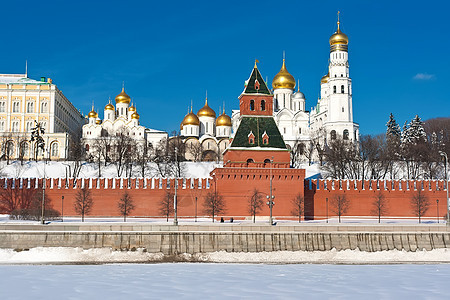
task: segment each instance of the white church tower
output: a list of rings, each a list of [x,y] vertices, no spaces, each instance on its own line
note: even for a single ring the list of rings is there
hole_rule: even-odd
[[[339,12],[338,14],[337,31],[329,38],[330,52],[328,74],[322,77],[321,84],[321,96],[316,107],[311,111],[311,127],[313,131],[317,131],[323,128],[326,133],[326,138],[328,141],[333,140],[339,137],[345,140],[351,140],[358,141],[358,134],[359,125],[353,122],[352,91],[352,82],[349,75],[348,48],[349,38],[340,29]]]

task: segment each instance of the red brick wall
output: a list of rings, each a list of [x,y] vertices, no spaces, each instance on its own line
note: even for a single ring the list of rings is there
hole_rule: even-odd
[[[243,94],[240,98],[240,116],[247,115],[259,115],[259,116],[263,115],[272,116],[273,114],[273,96],[269,95],[256,95],[258,94],[247,95]],[[265,110],[261,112],[261,102],[263,99],[265,102]],[[254,99],[254,110],[250,110],[250,101]]]
[[[305,201],[307,209],[307,213],[311,218],[318,219],[326,217],[327,213],[326,202],[326,198],[328,198],[328,216],[336,216],[332,211],[330,203],[331,199],[336,195],[346,195],[350,202],[349,210],[344,216],[368,217],[377,215],[373,212],[374,206],[373,202],[377,193],[382,192],[388,202],[387,217],[415,217],[410,203],[411,199],[418,189],[421,189],[428,198],[430,202],[430,206],[424,217],[436,217],[437,213],[437,205],[436,200],[439,199],[439,211],[440,217],[445,215],[446,200],[445,181],[395,181],[387,180],[383,181],[369,180],[364,181],[364,188],[362,180],[305,180]]]

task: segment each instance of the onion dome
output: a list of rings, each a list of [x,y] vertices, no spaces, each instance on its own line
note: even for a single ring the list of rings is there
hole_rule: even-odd
[[[92,110],[90,113],[89,111],[88,118],[98,118],[98,113],[96,112],[95,111],[93,107],[92,106]]]
[[[121,93],[118,94],[115,98],[115,100],[116,104],[121,103],[125,103],[129,104],[131,100],[130,96],[125,93],[124,89],[123,87]]]
[[[133,119],[137,120],[141,117],[139,115],[136,111],[131,115],[131,119]]]
[[[104,110],[110,110],[114,111],[115,110],[114,106],[110,103],[109,103],[105,106]]]
[[[215,123],[217,127],[218,126],[232,126],[231,119],[228,115],[225,114],[225,111],[223,111],[223,113],[217,118]]]
[[[329,73],[325,75],[321,78],[321,84],[326,83],[328,82],[329,78]]]
[[[100,120],[102,119],[97,119],[96,122],[97,125],[100,125],[102,121]]]
[[[181,124],[180,128],[182,129],[183,126],[188,125],[193,125],[197,126],[201,124],[200,123],[199,119],[196,114],[192,113],[192,107],[190,113],[187,114],[184,118]]]
[[[301,91],[300,93],[299,86],[299,81],[297,85],[298,89],[297,92],[294,94],[293,99],[298,100],[305,100],[305,97],[303,93]]]
[[[214,110],[209,107],[207,102],[207,98],[206,98],[204,107],[199,110],[197,114],[198,117],[211,117],[215,118],[216,116]]]
[[[130,111],[136,112],[134,111],[136,111],[136,107],[132,104],[128,109]]]
[[[285,64],[285,59],[283,59],[283,63],[281,69],[278,73],[274,78],[272,82],[272,85],[273,89],[285,88],[290,89],[294,89],[296,84],[294,77],[287,71]]]
[[[347,35],[340,31],[340,22],[338,17],[337,27],[337,31],[329,38],[330,50],[332,52],[337,50],[344,51],[348,51],[348,44],[349,40],[347,36]]]

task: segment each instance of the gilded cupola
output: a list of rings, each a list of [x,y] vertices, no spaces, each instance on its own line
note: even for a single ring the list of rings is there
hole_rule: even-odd
[[[321,80],[321,84],[326,83],[328,82],[329,78],[329,73],[328,73],[322,77]]]
[[[338,13],[337,30],[329,39],[330,48],[330,52],[338,51],[348,51],[348,44],[349,40],[346,34],[342,33],[340,29],[339,12]]]
[[[211,117],[215,118],[216,116],[216,115],[213,109],[211,109],[208,105],[207,98],[206,98],[204,107],[199,110],[197,114],[198,117]]]
[[[136,119],[137,121],[140,117],[138,113],[137,112],[136,110],[131,116],[131,119]]]
[[[281,69],[278,73],[274,78],[272,84],[273,89],[285,88],[288,89],[294,89],[296,84],[294,77],[287,71],[285,64],[285,59],[283,59],[283,63]]]
[[[132,104],[128,109],[130,111],[136,112],[134,111],[136,111],[136,107]]]
[[[110,110],[114,111],[115,110],[114,106],[110,103],[109,103],[105,106],[105,110]]]
[[[193,125],[197,126],[201,124],[200,123],[199,119],[196,114],[195,115],[192,111],[192,107],[191,106],[191,111],[185,116],[181,124],[180,128],[182,128],[182,126],[189,125]]]
[[[88,117],[89,118],[98,118],[98,114],[99,113],[95,112],[93,105],[92,108],[91,112],[89,112]]]
[[[217,118],[215,123],[217,127],[218,126],[232,126],[231,119],[225,112],[225,110],[223,110],[222,114]]]
[[[130,96],[125,93],[124,89],[123,87],[121,93],[118,94],[115,98],[115,100],[116,104],[121,103],[125,103],[129,104],[131,100]]]

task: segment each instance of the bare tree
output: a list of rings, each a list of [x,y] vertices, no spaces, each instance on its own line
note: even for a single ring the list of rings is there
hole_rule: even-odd
[[[223,197],[219,194],[211,191],[206,195],[204,203],[203,202],[204,213],[212,217],[212,221],[214,222],[214,218],[216,215],[224,213],[226,211],[225,207],[225,203]]]
[[[103,154],[105,150],[104,148],[104,144],[102,142],[102,138],[99,138],[95,140],[92,146],[93,148],[93,152],[92,157],[93,161],[97,163],[98,171],[98,177],[101,177],[101,171]]]
[[[161,215],[166,216],[166,222],[168,222],[168,219],[170,215],[174,212],[174,195],[173,191],[169,190],[167,190],[164,195],[161,199],[159,203],[159,211]]]
[[[92,209],[93,205],[93,199],[91,193],[91,191],[86,187],[79,189],[78,190],[75,196],[74,209],[76,213],[80,214],[82,218],[82,222],[84,222],[84,216],[90,213]]]
[[[134,150],[134,160],[139,167],[140,169],[141,177],[145,177],[146,173],[147,165],[148,161],[151,159],[151,154],[150,156],[151,150],[147,145],[146,141],[144,141],[137,143],[136,150],[135,152]]]
[[[293,209],[290,213],[294,216],[298,216],[298,220],[300,224],[301,220],[301,217],[304,213],[304,198],[301,194],[297,194],[291,201],[292,205],[293,205]]]
[[[130,215],[131,212],[135,209],[134,202],[130,194],[126,191],[127,192],[124,192],[122,196],[119,200],[118,203],[118,207],[120,212],[123,216],[124,218],[124,222],[126,222],[126,217]]]
[[[188,144],[186,148],[187,153],[192,157],[192,160],[196,162],[201,161],[203,150],[203,148],[201,144],[198,141],[189,143]]]
[[[78,177],[82,167],[82,161],[84,160],[86,153],[85,146],[81,140],[80,139],[76,139],[76,140],[70,142],[69,145],[69,158],[71,162],[70,161],[69,166],[71,169],[71,176],[75,179]]]
[[[129,166],[132,156],[134,147],[134,143],[133,139],[129,135],[129,131],[123,127],[119,130],[118,130],[114,139],[112,147],[113,148],[111,152],[112,162],[116,168],[118,177],[121,177],[125,167]]]
[[[373,203],[374,209],[373,207],[372,213],[377,215],[378,217],[378,223],[381,223],[381,216],[385,215],[387,213],[388,209],[388,201],[384,195],[383,192],[380,191],[375,195]]]
[[[249,198],[248,205],[248,210],[251,215],[252,217],[253,215],[253,223],[255,223],[256,215],[258,213],[262,210],[263,206],[263,198],[260,192],[255,188],[252,193],[251,197]]]
[[[17,140],[18,141],[19,149],[18,158],[22,166],[24,163],[24,158],[26,154],[27,150],[29,151],[30,149],[27,149],[28,145],[29,145],[27,139],[25,135],[20,135]]]
[[[421,222],[421,217],[428,211],[430,204],[430,202],[428,198],[423,191],[419,188],[416,193],[414,193],[411,199],[410,203],[414,214],[418,217],[419,221],[420,224]]]
[[[332,212],[339,216],[339,223],[341,223],[341,216],[342,216],[348,211],[350,204],[350,203],[348,199],[345,194],[340,195],[338,194],[331,198],[330,204]]]

